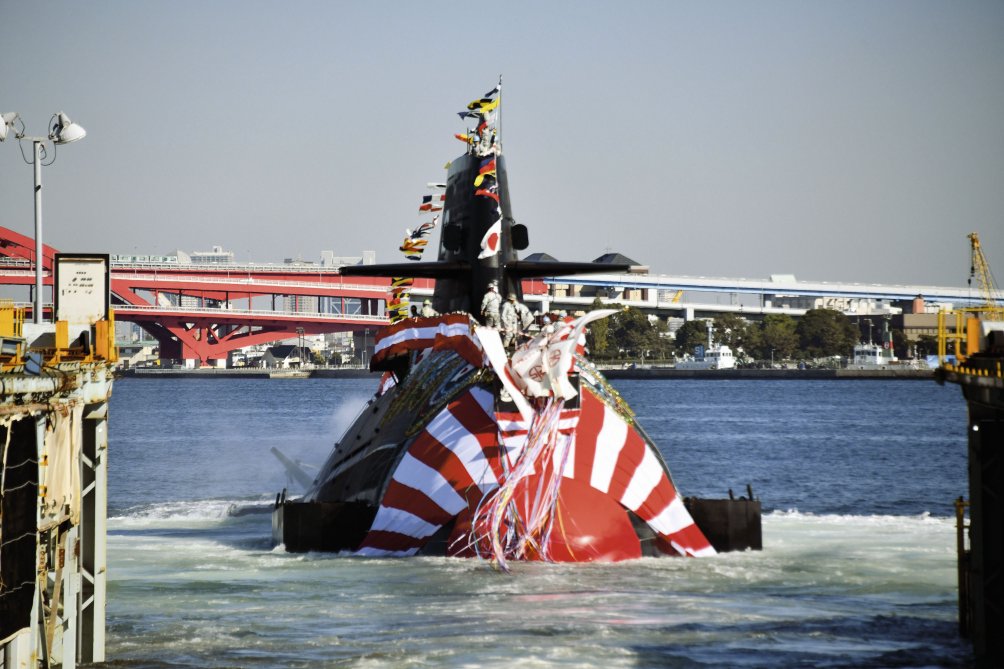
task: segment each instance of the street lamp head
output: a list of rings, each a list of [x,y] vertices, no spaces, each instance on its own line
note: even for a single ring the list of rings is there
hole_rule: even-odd
[[[11,112],[0,115],[0,141],[5,140],[9,129],[17,124],[21,127],[15,130],[15,139],[26,140],[32,144],[32,160],[28,160],[22,144],[22,157],[25,162],[34,166],[35,224],[35,291],[33,309],[33,322],[40,325],[43,321],[43,279],[42,275],[43,255],[41,206],[41,167],[52,163],[55,158],[54,150],[50,161],[44,162],[47,155],[46,142],[50,141],[56,144],[70,143],[83,138],[87,133],[81,126],[72,122],[65,113],[61,112],[52,116],[50,134],[46,137],[26,137],[23,123],[17,113]]]
[[[79,125],[71,121],[69,117],[62,111],[55,116],[56,119],[52,126],[49,138],[57,144],[67,144],[81,139],[86,136],[86,131]]]
[[[9,128],[13,128],[15,123],[20,120],[19,114],[16,112],[10,112],[0,115],[0,142],[4,141],[7,136]],[[19,132],[15,131],[15,136],[17,136]]]

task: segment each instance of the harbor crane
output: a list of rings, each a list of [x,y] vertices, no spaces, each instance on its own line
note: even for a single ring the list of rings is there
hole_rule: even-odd
[[[999,292],[988,262],[983,253],[978,235],[975,231],[967,235],[971,245],[971,267],[968,282],[971,287],[975,276],[984,301],[984,309],[989,320],[1004,320],[1004,306],[996,299]]]
[[[940,311],[938,317],[938,352],[940,364],[945,365],[950,347],[954,349],[955,360],[960,363],[981,350],[988,343],[984,341],[983,323],[1004,321],[1004,305],[999,298],[999,290],[981,246],[978,233],[972,232],[966,236],[970,240],[971,258],[970,274],[968,282],[971,288],[975,279],[982,298],[981,305],[952,311]],[[951,315],[954,324],[949,322]]]

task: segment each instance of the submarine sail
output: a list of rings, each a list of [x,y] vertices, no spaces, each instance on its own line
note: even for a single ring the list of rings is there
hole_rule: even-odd
[[[484,558],[503,570],[512,560],[611,561],[650,555],[706,556],[717,552],[692,518],[657,447],[637,424],[630,408],[588,359],[584,344],[587,325],[615,312],[607,309],[561,318],[528,332],[524,342],[503,341],[498,315],[500,302],[521,303],[523,278],[627,270],[610,264],[520,261],[517,253],[527,247],[528,231],[513,220],[505,162],[495,125],[500,99],[500,85],[461,114],[477,126],[462,136],[468,150],[451,163],[445,183],[437,260],[345,267],[342,274],[395,277],[394,284],[407,285],[407,277],[431,277],[436,281],[430,312],[412,317],[398,299],[393,322],[378,333],[370,367],[384,373],[375,395],[336,445],[303,498],[290,500],[280,493],[273,514],[273,538],[289,551],[326,550],[376,556],[441,555]]]

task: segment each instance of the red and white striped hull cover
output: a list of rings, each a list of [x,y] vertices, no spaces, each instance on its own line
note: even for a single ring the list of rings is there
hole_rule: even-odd
[[[668,555],[706,556],[715,552],[689,514],[651,445],[609,405],[582,383],[580,408],[560,411],[551,441],[551,447],[527,468],[513,467],[528,444],[528,426],[519,414],[495,414],[493,391],[480,385],[471,386],[442,409],[409,444],[390,481],[370,530],[357,553],[369,556],[414,556],[445,524],[455,522],[446,546],[449,556],[485,556],[505,566],[504,559],[544,559],[554,561],[612,561],[641,557],[641,544],[625,509],[632,511],[655,532],[657,549]],[[493,503],[500,506],[505,521],[491,526],[484,511]],[[548,490],[553,490],[549,509],[540,508],[548,499]],[[524,533],[514,550],[512,537]],[[497,499],[503,488],[507,488],[504,500]]]

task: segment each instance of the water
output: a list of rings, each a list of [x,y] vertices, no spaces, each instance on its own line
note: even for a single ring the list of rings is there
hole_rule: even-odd
[[[517,564],[511,575],[497,574],[478,561],[437,558],[375,560],[321,554],[291,555],[271,549],[267,513],[232,514],[232,509],[265,509],[288,482],[270,446],[306,463],[319,464],[375,387],[373,380],[122,380],[116,381],[111,408],[108,658],[122,667],[869,667],[969,666],[972,653],[958,637],[953,498],[966,494],[965,405],[957,389],[918,381],[619,381],[615,384],[667,457],[677,485],[687,495],[721,497],[750,483],[764,504],[764,550],[701,559],[648,559],[604,565]]]

